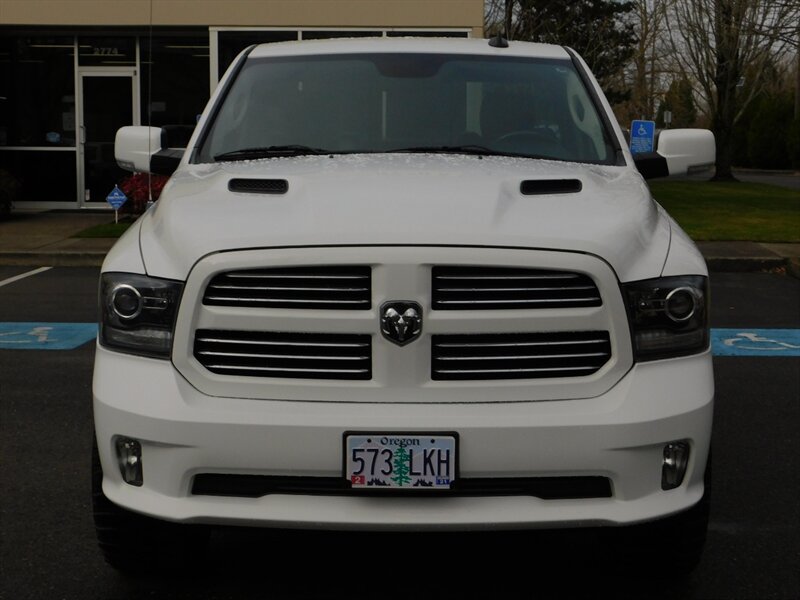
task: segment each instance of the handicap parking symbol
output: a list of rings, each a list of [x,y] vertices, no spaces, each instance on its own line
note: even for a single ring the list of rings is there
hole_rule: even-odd
[[[630,150],[632,154],[648,153],[654,151],[655,129],[655,121],[635,120],[631,122],[630,135]]]
[[[713,355],[720,356],[800,356],[800,329],[711,329]]]
[[[0,350],[6,349],[21,350],[67,350],[76,348],[94,339],[97,334],[97,325],[93,323],[41,323],[19,322],[0,323]]]

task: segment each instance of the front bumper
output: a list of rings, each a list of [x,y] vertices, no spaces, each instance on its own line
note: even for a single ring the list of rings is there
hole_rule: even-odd
[[[562,401],[410,404],[348,402],[346,395],[323,402],[311,402],[211,397],[196,390],[166,361],[123,355],[98,347],[93,388],[95,424],[103,473],[103,492],[112,502],[131,510],[171,521],[303,528],[392,530],[470,530],[630,524],[659,518],[688,508],[701,499],[711,431],[714,389],[710,353],[672,360],[637,364],[608,392],[593,398]],[[460,477],[520,477],[603,476],[612,480],[611,498],[544,500],[533,496],[399,497],[275,494],[252,498],[192,495],[193,476],[205,473],[338,477],[342,475],[342,434],[346,431],[457,431],[460,437],[459,460]],[[692,449],[687,474],[680,488],[661,490],[662,446],[674,440],[689,440]],[[133,487],[122,480],[114,452],[115,436],[133,437],[142,443],[143,487]]]

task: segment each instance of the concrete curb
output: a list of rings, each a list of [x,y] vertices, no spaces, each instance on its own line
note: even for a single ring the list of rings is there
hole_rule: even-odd
[[[787,269],[787,273],[795,278],[800,279],[800,258],[792,258],[788,260]]]
[[[728,272],[746,272],[765,271],[777,269],[784,267],[788,268],[791,259],[775,256],[777,257],[706,257],[705,260],[709,271]]]

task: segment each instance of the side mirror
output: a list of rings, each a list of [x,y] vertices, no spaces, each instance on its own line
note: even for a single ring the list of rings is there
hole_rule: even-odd
[[[142,126],[127,126],[120,128],[117,132],[115,140],[115,158],[119,167],[130,171],[171,175],[177,168],[184,153],[184,148],[170,148],[170,129]]]
[[[633,154],[635,165],[645,179],[682,175],[709,170],[714,166],[716,154],[715,140],[712,131],[701,129],[673,129],[660,131],[656,139],[656,152]]]

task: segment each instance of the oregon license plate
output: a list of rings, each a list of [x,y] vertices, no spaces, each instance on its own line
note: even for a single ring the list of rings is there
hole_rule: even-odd
[[[449,489],[456,478],[456,444],[457,438],[455,434],[421,434],[387,433],[363,434],[345,433],[345,476],[353,488],[421,490],[436,490]]]

